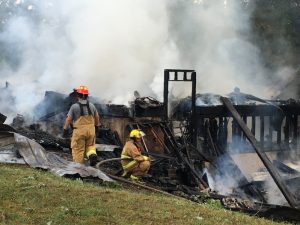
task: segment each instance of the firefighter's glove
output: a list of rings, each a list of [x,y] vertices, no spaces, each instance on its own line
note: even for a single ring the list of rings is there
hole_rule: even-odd
[[[67,129],[63,129],[63,133],[62,137],[64,138],[68,138],[69,137],[69,133]]]
[[[151,159],[149,157],[145,156],[143,156],[144,160],[145,161],[149,161]]]

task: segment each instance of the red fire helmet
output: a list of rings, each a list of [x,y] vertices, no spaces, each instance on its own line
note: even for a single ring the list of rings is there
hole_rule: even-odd
[[[89,94],[89,91],[87,87],[83,85],[81,85],[76,89],[77,93],[87,95]]]

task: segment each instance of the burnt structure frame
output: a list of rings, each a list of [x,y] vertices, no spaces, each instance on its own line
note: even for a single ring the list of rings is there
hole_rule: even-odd
[[[295,208],[299,208],[299,202],[295,197],[289,190],[282,179],[281,179],[280,175],[273,165],[272,163],[266,154],[266,153],[261,150],[259,142],[257,141],[251,131],[247,126],[247,125],[236,109],[234,107],[228,98],[221,97],[221,100],[232,116],[236,121],[250,142],[259,157],[267,169],[277,186],[291,207]]]
[[[164,117],[167,122],[169,118],[168,115],[168,108],[169,82],[192,82],[192,94],[191,92],[192,98],[191,117],[191,121],[190,132],[192,135],[192,144],[197,147],[197,126],[196,105],[196,71],[194,70],[174,69],[165,69],[164,72]],[[178,77],[179,73],[183,73],[182,79],[180,79],[179,75]],[[172,72],[174,75],[174,77],[171,76]]]
[[[259,126],[260,134],[259,141],[264,150],[264,151],[283,150],[289,150],[289,140],[292,139],[292,144],[296,149],[298,146],[299,131],[298,126],[298,116],[300,116],[300,104],[285,104],[274,107],[274,105],[234,105],[235,108],[245,121],[247,121],[247,118],[251,118],[252,127],[251,131],[255,136],[255,129],[256,125],[255,121],[256,117],[260,123]],[[232,118],[230,111],[223,105],[218,105],[216,106],[196,106],[196,112],[197,120],[203,119],[216,118]],[[274,117],[282,115],[282,121],[279,130],[275,130],[272,126],[266,127],[265,124],[265,119],[271,120],[275,118]],[[269,128],[269,139],[267,144],[272,145],[270,150],[269,147],[265,148],[266,140],[264,140],[264,134]],[[239,139],[244,138],[244,137],[240,131],[238,134],[234,134],[240,136]],[[273,131],[277,132],[276,133],[274,138]],[[285,118],[285,125],[283,122]],[[276,144],[273,142],[275,140]],[[282,138],[282,134],[284,135]]]

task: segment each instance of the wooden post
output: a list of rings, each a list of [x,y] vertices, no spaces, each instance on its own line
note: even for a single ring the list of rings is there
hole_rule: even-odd
[[[296,149],[297,147],[298,131],[298,115],[296,114],[294,114],[293,123],[293,142]]]
[[[270,116],[269,119],[269,140],[268,140],[270,148],[274,147],[273,146],[273,128],[271,124],[272,118],[272,116]]]
[[[264,148],[264,116],[260,116],[260,143],[262,148]]]
[[[291,115],[287,115],[286,118],[284,130],[284,138],[285,148],[288,148],[289,144],[290,134],[290,127]]]
[[[195,147],[197,147],[197,136],[198,132],[197,119],[198,118],[196,114],[196,72],[192,72],[191,74],[192,88],[192,109],[191,113],[192,113],[191,117],[192,123],[192,142]]]
[[[246,141],[246,136],[242,133],[242,139],[244,145]],[[247,124],[247,116],[244,116],[242,117],[245,124]]]
[[[254,116],[252,116],[252,120],[251,131],[254,136],[255,136],[256,130],[256,117]]]
[[[169,79],[169,72],[168,70],[164,70],[164,97],[163,95],[164,99],[164,114],[165,120],[168,120],[168,95]]]

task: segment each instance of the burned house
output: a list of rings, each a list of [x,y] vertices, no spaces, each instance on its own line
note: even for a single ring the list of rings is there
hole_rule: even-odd
[[[164,102],[162,103],[151,97],[141,97],[136,91],[134,101],[128,106],[102,103],[98,98],[89,98],[95,105],[101,117],[101,127],[96,140],[98,155],[100,161],[118,157],[131,129],[134,128],[143,130],[147,135],[142,139],[143,149],[143,154],[150,156],[154,161],[149,172],[151,176],[146,178],[147,184],[165,191],[188,198],[194,201],[203,201],[202,192],[207,192],[212,197],[221,199],[224,206],[233,209],[241,209],[247,211],[256,211],[260,208],[260,213],[267,212],[271,210],[283,211],[293,219],[299,219],[296,215],[300,206],[299,191],[300,173],[299,162],[300,154],[298,149],[300,102],[291,99],[286,101],[260,99],[254,96],[242,93],[237,89],[227,97],[210,94],[196,94],[196,72],[192,70],[164,70]],[[55,92],[47,91],[44,100],[35,107],[36,122],[25,129],[21,117],[16,117],[12,125],[16,131],[31,139],[35,140],[47,149],[59,149],[56,151],[68,152],[69,143],[59,137],[68,108],[75,102],[74,92],[67,95]],[[171,101],[169,97],[169,82],[188,82],[192,84],[191,96],[176,102]],[[120,175],[121,169],[119,161],[113,161],[102,165],[100,169],[114,176]]]
[[[299,101],[291,99],[285,101],[263,100],[251,95],[242,93],[237,89],[226,98],[209,94],[197,94],[193,84],[191,97],[182,100],[173,108],[172,121],[179,121],[182,126],[182,138],[191,142],[209,163],[206,166],[209,186],[220,194],[242,196],[247,199],[263,203],[285,205],[295,208],[299,208],[299,152],[298,148],[299,128],[298,118],[300,111]],[[168,102],[168,81],[189,81],[195,83],[196,76],[194,71],[165,70],[165,103]],[[165,114],[167,118],[167,104],[165,104]],[[185,75],[190,72],[190,79]],[[181,78],[178,77],[181,72]]]

